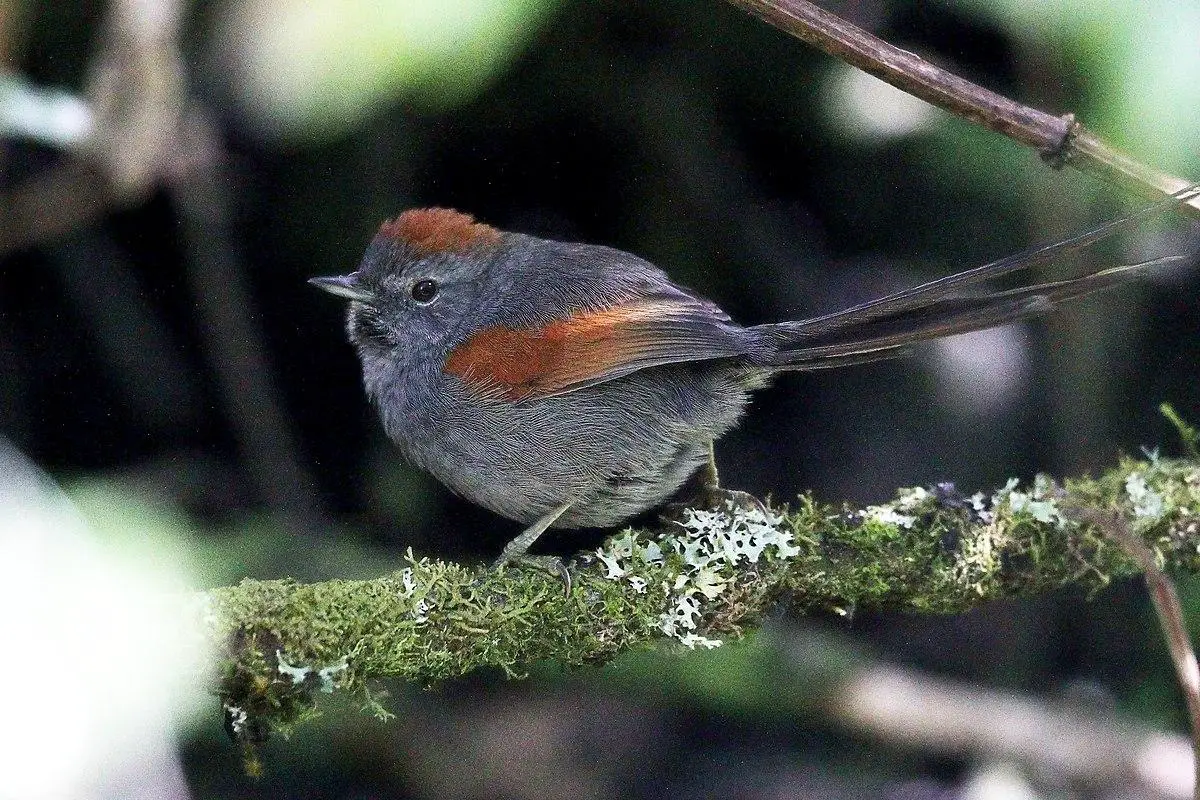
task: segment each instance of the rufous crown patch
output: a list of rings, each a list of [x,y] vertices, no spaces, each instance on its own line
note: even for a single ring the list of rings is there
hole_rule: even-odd
[[[384,222],[380,228],[378,234],[407,244],[415,249],[425,253],[461,251],[477,245],[490,245],[499,242],[500,232],[491,226],[476,222],[472,216],[452,209],[435,208],[413,209],[404,212],[394,219]]]

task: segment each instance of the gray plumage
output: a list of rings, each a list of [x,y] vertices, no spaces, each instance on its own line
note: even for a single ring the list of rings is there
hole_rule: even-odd
[[[405,456],[462,496],[501,515],[528,524],[569,503],[553,525],[566,528],[614,526],[669,499],[708,458],[711,444],[737,424],[753,392],[781,370],[814,370],[897,356],[914,342],[995,326],[1045,313],[1058,303],[1126,282],[1173,258],[1107,270],[1066,281],[967,297],[961,291],[986,280],[1037,264],[1132,226],[1193,196],[1187,192],[1067,241],[1039,248],[823,317],[748,327],[739,326],[714,304],[671,282],[662,270],[633,255],[606,247],[556,242],[486,228],[455,212],[428,209],[385,225],[353,275],[313,280],[318,286],[351,299],[347,330],[362,362],[365,390],[380,412],[386,432]],[[551,326],[587,313],[635,307],[643,310],[595,348],[632,344],[630,354],[585,375],[534,383],[519,391],[504,382],[507,372],[537,373],[541,344],[540,333],[520,341],[534,349],[515,354],[473,349],[466,371],[447,367],[453,353],[466,353],[481,331],[558,331]],[[492,374],[478,353],[505,363]],[[435,247],[408,230],[443,237]],[[428,302],[413,298],[432,290],[436,295]],[[578,364],[545,367],[568,372]]]

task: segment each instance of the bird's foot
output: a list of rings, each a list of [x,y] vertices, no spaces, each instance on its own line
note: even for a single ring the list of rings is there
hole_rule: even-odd
[[[712,441],[708,447],[708,456],[707,461],[695,477],[696,494],[691,501],[690,506],[720,511],[725,511],[740,508],[747,511],[756,510],[762,513],[766,518],[770,518],[770,512],[764,503],[756,497],[744,491],[723,488],[720,482]]]
[[[728,512],[738,509],[745,511],[759,511],[767,519],[771,519],[771,513],[765,503],[748,492],[723,488],[718,486],[704,486],[695,494],[680,502],[671,503],[663,507],[658,517],[665,523],[686,521],[686,512],[690,509],[702,509],[723,512]]]
[[[502,570],[510,566],[518,568],[532,568],[547,572],[561,580],[564,584],[566,597],[570,595],[572,584],[571,572],[561,557],[550,555],[532,555],[525,553],[520,554],[503,554],[491,564],[490,569],[494,571]]]
[[[698,505],[705,508],[722,511],[740,508],[747,511],[756,510],[762,513],[764,517],[770,518],[771,515],[768,508],[760,499],[745,491],[729,489],[718,486],[704,486],[701,491],[698,498]]]
[[[532,523],[516,537],[506,545],[501,554],[491,565],[491,570],[499,570],[511,564],[515,566],[529,566],[547,571],[561,579],[564,583],[567,596],[569,596],[572,584],[570,572],[560,557],[551,555],[541,556],[528,555],[528,550],[541,534],[548,528],[570,507],[571,503],[565,503],[550,511]]]

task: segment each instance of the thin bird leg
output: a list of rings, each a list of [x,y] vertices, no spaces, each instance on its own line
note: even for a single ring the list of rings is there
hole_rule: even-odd
[[[569,596],[572,584],[570,572],[560,558],[552,555],[542,556],[533,556],[528,554],[528,550],[545,531],[572,506],[572,502],[567,502],[555,508],[532,523],[506,545],[501,554],[492,564],[492,569],[500,569],[509,564],[533,566],[547,571],[559,577],[564,583],[567,596]]]
[[[719,475],[718,469],[716,464],[714,443],[711,439],[708,446],[708,457],[706,465],[703,468],[702,487],[705,492],[716,490],[720,488]]]
[[[493,564],[493,568],[498,568],[511,561],[517,561],[525,558],[528,550],[545,531],[564,513],[570,508],[573,502],[567,502],[553,509],[549,512],[536,520],[506,545],[500,556]]]
[[[771,518],[767,508],[760,500],[749,493],[743,491],[721,488],[719,480],[719,474],[715,458],[714,443],[710,440],[708,449],[709,453],[707,463],[702,467],[700,499],[705,506],[718,510],[726,510],[727,506],[759,510],[765,517]]]

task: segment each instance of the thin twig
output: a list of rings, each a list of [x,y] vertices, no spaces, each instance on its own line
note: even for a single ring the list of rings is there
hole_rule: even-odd
[[[313,488],[316,484],[304,461],[276,383],[245,277],[248,272],[238,254],[233,228],[229,186],[231,179],[214,125],[201,111],[194,109],[188,116],[187,133],[196,140],[195,151],[208,154],[203,165],[171,183],[186,250],[184,260],[189,285],[196,302],[196,315],[203,333],[202,342],[227,414],[235,432],[243,461],[261,495],[285,529],[312,537],[326,534],[329,520]]]
[[[1185,700],[1191,722],[1194,763],[1200,766],[1200,668],[1188,633],[1181,606],[1173,581],[1160,568],[1156,554],[1131,528],[1127,520],[1116,512],[1102,512],[1097,509],[1069,509],[1068,513],[1080,521],[1092,524],[1121,546],[1142,568],[1146,584],[1157,616],[1170,650],[1182,694]],[[1194,781],[1195,800],[1200,800],[1200,781]]]
[[[1194,182],[1151,168],[1113,147],[1078,122],[1073,114],[1055,116],[1022,104],[977,85],[881,39],[806,0],[728,0],[733,4],[811,45],[959,117],[1002,134],[1022,144],[1037,149],[1045,162],[1057,168],[1066,163],[1120,184],[1148,197],[1177,192]],[[1189,202],[1186,211],[1200,217],[1200,197]]]
[[[1082,791],[1087,796],[1187,799],[1191,797],[1192,748],[1186,736],[1155,729],[1139,721],[1082,703],[1063,703],[1053,698],[954,681],[875,657],[851,631],[788,614],[774,615],[759,634],[704,658],[680,659],[667,654],[627,659],[600,674],[582,677],[590,687],[596,685],[627,702],[660,699],[664,688],[701,710],[727,710],[728,697],[713,690],[713,681],[728,675],[739,675],[739,703],[746,718],[818,719],[850,732],[866,742],[881,742],[922,755],[974,762],[1015,764],[1063,792]]]
[[[1106,719],[1080,709],[1062,708],[1032,697],[949,681],[891,664],[872,664],[829,695],[824,708],[834,720],[862,734],[922,752],[1019,763],[1037,774],[1047,774],[1095,789],[1119,787],[1129,783],[1174,799],[1190,797],[1185,781],[1191,776],[1189,744],[1183,736],[1171,736],[1116,719]]]

